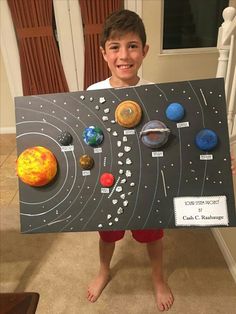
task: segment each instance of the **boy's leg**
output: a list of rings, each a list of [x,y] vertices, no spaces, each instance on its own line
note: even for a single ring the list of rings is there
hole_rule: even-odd
[[[110,279],[110,263],[114,252],[115,246],[115,241],[120,240],[124,235],[124,231],[115,231],[113,232],[106,232],[100,233],[99,246],[100,267],[97,275],[91,283],[88,288],[88,290],[87,297],[90,302],[94,302],[97,300]]]
[[[170,309],[174,301],[174,298],[170,288],[169,287],[167,283],[164,279],[163,268],[163,246],[162,239],[161,239],[147,243],[147,249],[150,259],[152,268],[152,272],[154,287],[155,287],[156,299],[157,305],[160,311],[164,311]]]
[[[138,230],[132,231],[133,236],[138,242],[142,243],[146,243],[149,256],[151,261],[153,281],[155,289],[156,300],[159,310],[164,311],[169,309],[173,303],[174,299],[171,291],[167,283],[164,279],[163,268],[163,247],[162,238],[164,233],[162,229],[156,229],[158,230],[152,229],[154,230]]]

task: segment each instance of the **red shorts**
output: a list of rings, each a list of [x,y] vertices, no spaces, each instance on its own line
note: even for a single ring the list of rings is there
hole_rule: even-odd
[[[131,230],[133,238],[137,241],[141,243],[147,243],[155,241],[160,239],[163,237],[164,233],[163,229],[156,229],[154,230]],[[106,242],[115,242],[123,238],[125,233],[125,230],[120,230],[118,231],[99,231],[100,236],[103,241]]]

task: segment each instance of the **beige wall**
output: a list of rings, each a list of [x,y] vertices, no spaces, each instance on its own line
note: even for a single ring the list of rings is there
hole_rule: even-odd
[[[160,27],[161,23],[162,1],[158,0],[144,0],[143,5],[143,19],[147,33],[147,41],[150,47],[148,54],[144,62],[143,73],[144,78],[154,82],[160,82],[177,81],[193,79],[197,79],[215,77],[217,64],[218,53],[215,48],[213,52],[203,53],[196,52],[181,54],[160,54],[161,48],[161,39],[162,33]]]
[[[15,131],[15,118],[14,105],[10,91],[10,90],[6,73],[5,64],[4,66],[2,55],[0,50],[0,132],[3,133],[14,133]]]

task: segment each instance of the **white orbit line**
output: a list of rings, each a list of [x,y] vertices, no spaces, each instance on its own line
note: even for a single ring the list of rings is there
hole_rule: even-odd
[[[204,94],[201,88],[200,87],[200,91],[204,101],[204,102],[207,107],[207,102]]]
[[[157,173],[156,180],[155,189],[152,202],[150,208],[148,215],[145,222],[143,226],[143,230],[144,229],[148,221],[152,211],[155,200],[156,195],[157,191],[158,184],[159,178],[159,159],[157,158],[156,157],[157,161]]]
[[[24,121],[16,123],[16,125],[18,125],[30,123],[36,123],[34,122],[45,124],[52,125],[50,126],[54,127],[61,132],[62,130],[53,124],[46,121],[34,120],[27,120],[29,121]]]
[[[180,129],[178,129],[179,137],[179,143],[180,141],[179,148],[179,152],[180,160],[179,165],[180,163],[180,171],[179,180],[178,187],[177,196],[179,196],[180,188],[180,186],[182,178],[182,153],[181,155],[182,147],[181,138]],[[173,211],[170,215],[169,220],[168,218],[167,226],[169,226],[170,220],[171,220],[173,216]]]
[[[33,96],[33,97],[38,98],[44,101],[52,104],[56,107],[63,111],[64,111],[72,116],[77,122],[82,123],[85,127],[85,125],[82,120],[75,118],[77,117],[73,115],[69,112],[65,110],[64,109],[53,102],[43,98]],[[63,122],[65,124],[69,126],[70,129],[72,127],[66,123],[64,122],[66,121],[57,118],[56,116],[45,113],[43,113],[40,111],[39,111],[23,108],[22,107],[18,109],[23,109],[33,111],[39,112],[37,113],[48,115],[54,119],[56,119]],[[67,207],[66,211],[61,214],[58,218],[60,217],[67,212],[72,205],[79,196],[80,195],[82,190],[80,188],[80,192],[79,193],[72,203],[69,207]],[[75,133],[76,137],[78,138],[84,152],[84,148],[80,140],[77,135],[77,133]],[[41,226],[30,230],[34,230],[39,229],[45,226]],[[84,183],[83,181],[82,187],[82,189],[85,183],[86,179],[85,177]],[[49,123],[45,121],[40,121],[43,123]],[[109,138],[110,141],[110,135],[108,132]],[[87,107],[85,106],[81,103],[86,109]],[[72,129],[72,130],[74,134],[74,129]],[[98,116],[96,117],[100,120]],[[111,156],[111,161],[112,159],[112,154]],[[105,129],[107,128],[104,125]],[[59,202],[58,206],[60,204]],[[78,216],[77,214],[76,218]],[[94,114],[93,111],[92,113]],[[111,140],[110,143],[111,145]],[[54,209],[53,207],[52,209]],[[112,148],[111,149],[112,151]],[[73,155],[74,157],[74,154]]]
[[[47,224],[48,226],[61,222],[65,221],[70,218],[71,218],[71,215],[69,215],[69,216],[63,219],[56,220],[51,222]]]
[[[204,114],[202,106],[198,96],[197,95],[191,83],[188,81],[188,83],[190,86],[199,104],[201,110],[202,116],[203,127],[205,128],[205,125]]]
[[[41,202],[30,202],[20,201],[20,203],[30,205],[35,205],[42,204],[49,201],[54,198],[56,197],[56,195],[60,193],[60,192],[63,188],[65,184],[66,180],[68,176],[68,162],[67,157],[65,153],[63,153],[66,161],[66,177],[63,184],[59,190],[58,189],[57,193],[50,198]],[[35,134],[47,137],[54,141],[59,147],[59,144],[51,137],[45,134],[37,132],[29,132],[27,133],[23,133],[15,137],[18,138],[27,135]],[[21,215],[26,215],[28,214],[21,213]]]
[[[81,230],[84,230],[89,223],[96,213],[98,208],[99,208],[101,202],[102,202],[104,195],[102,195],[101,199],[99,200],[101,201],[99,201],[97,206],[88,220],[83,226]]]
[[[41,115],[45,115],[51,117],[53,119],[57,120],[63,124],[64,124],[69,127],[69,128],[76,137],[80,144],[83,150],[84,153],[85,151],[84,147],[81,143],[81,141],[77,134],[71,126],[63,120],[62,120],[54,115],[53,115],[39,111],[34,109],[30,109],[23,107],[18,107],[17,110],[23,110],[35,112],[40,114]],[[46,120],[44,121],[38,121],[36,122],[40,122],[44,124],[48,124],[53,126],[57,129],[61,131],[61,130],[52,124],[48,122]],[[72,117],[75,119],[78,123],[78,121],[84,125],[85,126],[87,126],[83,123],[84,122],[79,120],[74,116]],[[61,109],[61,107],[56,105],[54,104],[56,103],[51,102],[47,101],[55,106]],[[23,123],[23,122],[19,122],[16,124],[20,124]],[[36,97],[34,96],[34,98],[38,98]],[[25,122],[27,121],[23,121]]]
[[[89,107],[85,105],[79,100],[71,96],[68,96],[72,99],[77,103],[79,103],[81,105],[87,110],[94,116],[96,117],[98,121],[102,124],[108,135],[110,146],[110,153],[111,159],[110,170],[112,169],[113,159],[112,145],[111,140],[111,136],[107,130],[107,128],[103,121],[101,120],[97,114],[92,111]]]
[[[195,91],[190,82],[188,82],[188,83],[193,91],[197,99],[201,109],[202,117],[203,126],[205,129],[205,126],[204,113],[199,99]],[[207,169],[207,161],[206,159],[205,164],[204,175],[202,183],[201,194],[202,196],[203,194],[205,182],[205,178]],[[203,99],[203,100],[205,99],[204,95],[202,93]],[[201,89],[200,90],[201,92]]]
[[[76,161],[75,164],[75,173],[73,183],[70,189],[65,198],[61,200],[58,204],[48,210],[47,211],[36,214],[29,214],[21,213],[20,215],[33,217],[40,216],[44,215],[50,212],[54,209],[56,208],[68,198],[71,192],[72,191],[75,184],[75,183],[77,176],[77,172]],[[74,156],[74,160],[75,162],[75,157],[74,152],[72,152],[73,158]],[[34,230],[33,228],[32,230]]]
[[[40,111],[30,109],[22,107],[16,109],[20,109],[25,110],[36,112],[42,115],[42,114],[47,115],[53,118],[54,119],[58,120],[69,127],[75,134],[83,150],[83,152],[85,151],[84,147],[81,142],[79,136],[78,138],[77,134],[72,127],[65,122],[65,121],[58,118],[56,116],[45,113],[43,113]],[[66,158],[67,170],[67,172],[66,177],[64,181],[64,183],[59,191],[52,197],[45,201],[41,202],[34,203],[30,203],[24,202],[29,205],[32,204],[42,204],[54,198],[63,188],[67,179],[68,175],[68,163],[67,156],[64,151],[63,153]],[[62,216],[72,205],[78,197],[79,196],[81,192],[80,191],[76,198],[68,208],[67,206],[67,210],[58,216],[57,215],[58,218]],[[61,130],[52,124],[46,121],[35,121],[37,122],[54,126],[55,128]],[[86,176],[85,179],[82,185],[81,190],[86,182]],[[30,230],[35,230],[45,226],[44,224],[43,226],[32,229]],[[82,120],[78,122],[82,123],[85,127],[85,125]],[[48,102],[51,103],[57,107],[61,108],[60,107],[55,105],[53,102]],[[41,135],[46,136],[44,133],[38,133]],[[19,122],[19,124],[28,122],[26,121],[22,122]],[[75,117],[76,121],[78,120]],[[22,215],[26,215],[28,214],[24,214]],[[57,141],[56,144],[58,145]]]
[[[158,85],[159,84],[154,84],[155,87],[161,91],[167,101],[168,101],[168,98],[167,98],[165,93],[164,92]]]
[[[99,163],[100,165],[96,183],[95,183],[93,191],[82,208],[77,214],[78,215],[74,216],[72,220],[61,229],[60,228],[60,232],[62,231],[69,225],[82,213],[93,196],[93,195],[95,192],[96,187],[97,187],[101,171],[101,163],[102,157],[101,159],[101,154],[99,154]],[[99,206],[97,206],[95,210],[95,212],[98,207]],[[102,195],[102,197],[101,200],[103,197]],[[93,214],[92,215],[93,217]]]
[[[146,109],[145,105],[142,100],[138,93],[137,92],[136,88],[133,88],[133,89],[135,93],[142,105],[144,110],[145,110],[145,112],[147,116],[148,120],[150,120],[150,118]]]
[[[166,187],[165,183],[165,179],[163,170],[161,170],[161,172],[163,184],[164,192],[166,198],[167,196]]]
[[[207,160],[205,160],[204,174],[202,184],[201,195],[202,197],[205,185],[205,181],[207,168]]]
[[[68,111],[64,109],[64,108],[57,105],[56,103],[43,98],[41,98],[37,96],[36,98],[38,98],[44,101],[51,103],[56,107],[70,115],[78,121],[82,122],[82,120],[76,118],[76,116],[75,116]],[[80,104],[86,109],[90,111],[90,113],[96,117],[101,123],[104,127],[106,130],[106,127],[103,122],[104,121],[100,120],[99,116],[98,116],[92,111],[91,110],[88,106],[85,106],[82,102],[75,98],[70,96],[75,102]],[[111,158],[111,162],[110,169],[112,168],[112,164],[113,160],[112,155],[112,149],[110,135],[108,132],[109,142],[110,142]],[[84,208],[89,200],[91,199],[92,195],[91,196],[86,203],[80,212],[75,217],[71,222],[76,218],[83,212]],[[85,125],[84,122],[83,124]],[[100,154],[99,157],[100,159]],[[65,226],[66,227],[68,224]],[[98,183],[98,180],[97,181]],[[96,185],[95,186],[96,188]]]
[[[144,229],[146,225],[151,214],[155,200],[159,178],[159,171],[158,173],[155,188],[154,194],[153,197],[152,204],[151,204],[149,212],[145,222],[143,226]],[[145,131],[141,131],[140,133],[140,137],[144,134],[148,133],[152,131],[158,131],[162,132],[167,131],[171,132],[170,131],[169,129],[161,129],[155,128],[157,129],[150,129]],[[159,89],[162,93],[164,96],[166,100],[168,100],[165,94],[157,84],[154,84],[155,88]],[[144,104],[143,105],[145,110],[148,118],[150,120],[148,113]],[[157,158],[157,166],[159,166],[159,161]]]
[[[111,94],[119,101],[121,101],[121,99],[114,93],[113,93],[112,89],[107,89],[107,91]],[[115,90],[119,89],[123,89],[121,88],[116,88]]]
[[[201,195],[202,197],[204,189],[205,183],[206,174],[207,168],[207,160],[205,160],[204,174],[202,184]],[[200,91],[202,95],[205,105],[207,106],[207,102],[204,94],[201,88],[200,87]]]
[[[179,180],[178,189],[177,196],[179,196],[180,188],[182,177],[182,156],[181,151],[182,153],[182,148],[181,135],[180,130],[178,127],[179,139],[179,146],[180,162],[180,169],[179,173],[180,171]]]
[[[136,198],[133,211],[131,216],[127,224],[126,225],[127,228],[133,218],[137,205],[138,202],[139,192],[141,181],[142,166],[141,159],[142,161],[141,154],[141,150],[139,141],[137,133],[136,134],[137,142],[138,146],[140,159],[139,164],[139,170],[140,168],[139,174],[139,178],[137,192]]]
[[[49,224],[52,224],[55,220],[56,219],[57,219],[63,216],[70,208],[75,202],[81,193],[82,190],[85,183],[86,183],[86,178],[88,177],[85,177],[84,181],[81,187],[80,191],[73,201],[66,209],[66,210],[59,215],[50,222]],[[48,223],[47,223],[45,224],[44,224],[40,226],[33,228],[29,230],[30,232],[43,228],[48,226]],[[26,233],[28,232],[23,232]]]

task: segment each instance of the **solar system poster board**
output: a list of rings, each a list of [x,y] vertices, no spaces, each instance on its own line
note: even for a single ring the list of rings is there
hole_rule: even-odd
[[[26,233],[71,232],[105,230],[127,230],[165,228],[226,227],[236,226],[236,216],[233,187],[223,78],[146,85],[119,89],[109,89],[19,97],[15,98],[17,142],[18,156],[29,147],[40,146],[45,147],[53,153],[57,161],[57,174],[51,183],[41,187],[32,187],[19,180],[20,212],[21,232]],[[143,144],[141,133],[144,125],[153,120],[161,121],[169,129],[167,142],[159,148],[151,148]],[[115,112],[120,103],[127,100],[135,101],[141,107],[142,117],[138,125],[132,128],[123,127],[115,120]],[[196,144],[196,134],[205,129],[214,130],[218,140],[216,146],[209,151],[200,149]],[[84,131],[88,126],[97,126],[103,133],[103,140],[99,145],[91,146],[85,142]],[[181,104],[184,109],[184,116],[178,122],[167,119],[166,108],[173,103]],[[82,169],[79,162],[80,157],[85,154],[91,156],[94,162],[92,169],[88,170]],[[105,173],[112,174],[114,179],[112,186],[106,187],[101,185],[101,176]],[[62,145],[58,139],[66,132],[71,135],[72,142],[68,145]]]

